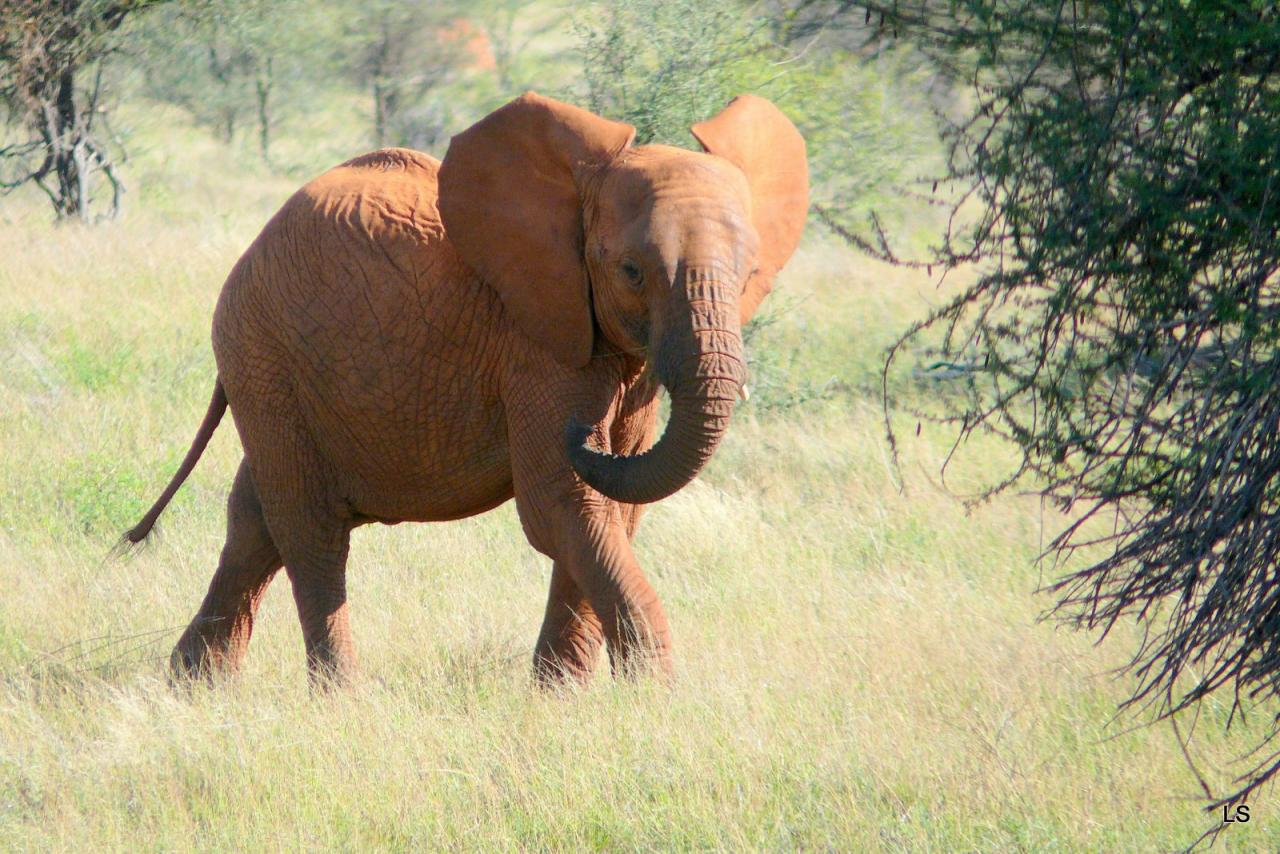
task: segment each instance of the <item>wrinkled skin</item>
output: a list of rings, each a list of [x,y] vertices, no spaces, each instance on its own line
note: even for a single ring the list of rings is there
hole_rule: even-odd
[[[746,376],[740,330],[799,239],[808,200],[803,141],[776,107],[748,95],[693,131],[709,154],[659,146],[631,147],[632,128],[529,93],[455,138],[443,164],[412,150],[388,149],[357,158],[310,182],[286,203],[236,265],[222,291],[212,326],[219,381],[207,418],[181,471],[129,539],[140,541],[195,461],[228,406],[245,450],[229,499],[227,541],[205,600],[174,651],[171,666],[179,676],[236,670],[245,654],[260,596],[282,565],[291,581],[314,680],[343,682],[356,671],[344,576],[350,532],[361,523],[450,520],[484,512],[514,497],[528,541],[554,562],[545,619],[534,653],[535,674],[545,683],[588,679],[603,644],[616,672],[671,671],[671,640],[666,615],[630,548],[643,505],[672,493],[692,479],[717,447]],[[671,422],[655,445],[657,384],[672,396]]]

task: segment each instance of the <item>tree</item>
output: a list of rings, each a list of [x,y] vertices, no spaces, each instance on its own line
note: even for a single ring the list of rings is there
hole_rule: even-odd
[[[687,146],[694,144],[688,130],[692,124],[716,114],[756,70],[750,61],[769,49],[762,20],[744,19],[737,4],[720,0],[674,0],[607,0],[592,6],[590,20],[577,25],[587,99],[591,110],[636,126],[636,143],[658,142]]]
[[[499,93],[513,94],[520,88],[517,79],[517,65],[521,56],[527,52],[532,43],[561,22],[558,17],[548,18],[539,25],[529,27],[526,13],[533,4],[533,0],[486,0],[469,5],[470,9],[487,38],[491,62]],[[517,23],[525,24],[522,28],[517,28]]]
[[[222,142],[231,143],[241,129],[251,129],[263,163],[274,165],[271,147],[283,119],[317,105],[328,92],[316,84],[328,68],[326,39],[334,34],[325,28],[326,9],[309,0],[186,0],[161,14],[149,16],[138,38],[148,48],[146,90],[151,97],[180,106],[199,124],[211,129]]]
[[[344,64],[359,85],[366,87],[373,99],[373,135],[376,146],[397,144],[428,149],[444,136],[448,123],[444,105],[428,102],[428,94],[450,81],[474,56],[473,34],[467,22],[457,12],[437,4],[405,3],[398,0],[370,0],[359,5],[349,19],[346,48],[351,58]]]
[[[1271,2],[1187,3],[1180,0],[1106,0],[1013,4],[997,0],[906,0],[857,4],[882,36],[910,39],[939,66],[972,82],[972,107],[945,127],[950,160],[941,187],[956,186],[952,221],[930,263],[977,270],[974,282],[906,334],[891,353],[885,376],[903,349],[929,338],[947,364],[962,366],[963,388],[937,416],[958,426],[962,438],[983,430],[1004,437],[1021,450],[1021,465],[992,490],[1027,482],[1074,514],[1048,547],[1065,574],[1052,584],[1058,614],[1074,624],[1106,631],[1129,616],[1143,628],[1129,668],[1137,680],[1127,706],[1172,719],[1219,694],[1232,709],[1226,725],[1259,711],[1272,725],[1250,768],[1225,797],[1203,785],[1212,807],[1244,798],[1280,771],[1276,702],[1280,685],[1280,355],[1280,13]],[[893,257],[883,233],[861,241]]]
[[[119,212],[122,188],[110,151],[100,133],[106,120],[103,108],[103,62],[115,47],[114,36],[129,15],[165,0],[0,0],[0,104],[4,109],[6,125],[17,132],[18,140],[0,147],[0,191],[6,192],[33,183],[47,195],[58,219],[89,221],[94,179],[104,180],[111,188],[110,216]]]

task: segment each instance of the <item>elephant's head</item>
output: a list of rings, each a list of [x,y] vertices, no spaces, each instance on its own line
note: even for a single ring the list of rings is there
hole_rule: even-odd
[[[691,128],[705,153],[658,145],[631,147],[634,128],[529,92],[453,138],[440,175],[440,209],[449,237],[465,260],[496,289],[518,328],[565,365],[580,368],[608,348],[643,355],[652,374],[671,394],[671,417],[663,436],[651,450],[629,458],[603,454],[584,445],[589,428],[568,424],[569,460],[583,480],[611,498],[630,503],[654,502],[680,489],[696,475],[718,444],[746,377],[740,329],[770,290],[772,279],[796,248],[808,209],[808,180],[804,141],[789,120],[768,101],[754,96],[737,97],[718,115]]]

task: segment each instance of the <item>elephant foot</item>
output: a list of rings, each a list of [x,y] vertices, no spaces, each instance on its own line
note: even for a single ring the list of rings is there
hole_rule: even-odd
[[[169,680],[175,684],[189,684],[195,681],[212,682],[218,675],[230,675],[238,671],[240,662],[243,657],[245,644],[241,642],[227,620],[196,618],[186,630],[173,649],[169,662]]]
[[[539,688],[549,692],[555,692],[567,689],[579,689],[587,687],[593,679],[595,667],[595,659],[585,660],[569,656],[560,656],[549,650],[540,650],[534,655],[533,672],[535,681]]]
[[[353,653],[328,655],[324,654],[317,654],[313,651],[308,657],[308,672],[310,685],[313,692],[323,694],[348,690],[354,687],[358,679],[359,670]]]
[[[643,679],[654,679],[665,684],[670,684],[674,678],[673,661],[668,647],[662,648],[634,646],[627,648],[610,650],[611,671],[615,679],[627,681],[637,681]]]
[[[655,598],[647,609],[620,608],[613,629],[606,636],[611,669],[615,679],[634,680],[644,678],[654,678],[669,683],[673,675],[672,641],[666,617]]]

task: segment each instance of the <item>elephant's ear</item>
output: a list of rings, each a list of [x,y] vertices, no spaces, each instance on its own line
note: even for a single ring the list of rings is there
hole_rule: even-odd
[[[490,114],[452,139],[439,175],[439,205],[446,232],[462,258],[496,289],[519,329],[531,339],[545,346],[560,362],[577,368],[587,365],[592,350],[593,330],[587,274],[583,257],[581,182],[594,169],[608,162],[631,144],[635,128],[529,92]]]
[[[808,172],[805,141],[791,121],[768,100],[752,95],[742,95],[735,98],[715,117],[691,126],[692,133],[706,151],[730,161],[746,174],[752,198],[752,219],[760,239],[758,269],[747,282],[740,302],[742,323],[746,323],[772,287],[772,280],[793,253],[801,237],[808,211]]]

